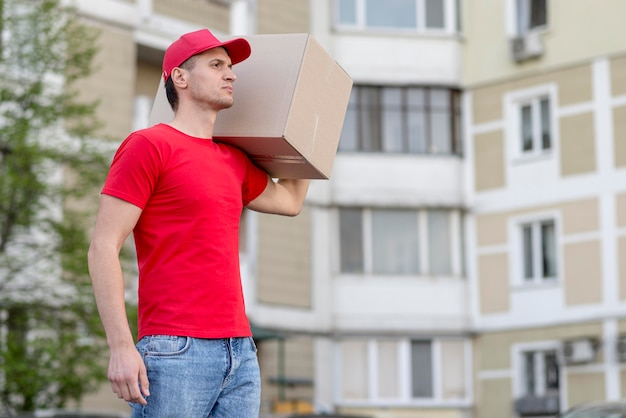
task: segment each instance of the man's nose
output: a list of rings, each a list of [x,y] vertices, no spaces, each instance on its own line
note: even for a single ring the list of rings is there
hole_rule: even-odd
[[[226,73],[226,79],[233,81],[235,81],[237,78],[234,72],[229,68]]]

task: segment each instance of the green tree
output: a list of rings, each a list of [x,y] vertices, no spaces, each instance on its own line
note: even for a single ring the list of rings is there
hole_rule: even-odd
[[[99,125],[95,114],[97,103],[80,101],[78,82],[91,74],[98,32],[82,24],[78,12],[57,0],[0,0],[0,137],[0,412],[31,411],[40,408],[64,407],[69,401],[79,402],[83,395],[95,389],[106,377],[102,328],[97,315],[86,266],[87,230],[84,203],[102,179],[108,158],[94,137]]]

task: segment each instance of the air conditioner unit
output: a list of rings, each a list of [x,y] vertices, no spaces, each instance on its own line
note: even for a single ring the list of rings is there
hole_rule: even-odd
[[[566,364],[581,364],[590,362],[595,359],[597,347],[598,345],[596,340],[591,338],[585,338],[581,339],[571,340],[563,342],[563,348],[562,352],[564,360]]]
[[[536,32],[528,32],[511,39],[511,51],[514,61],[519,62],[538,57],[542,55],[544,51],[544,45],[540,33]]]
[[[618,337],[616,350],[617,354],[617,357],[620,362],[626,362],[626,335],[622,335]]]
[[[552,416],[560,412],[560,402],[558,394],[553,395],[537,396],[526,396],[516,399],[514,404],[514,408],[518,415],[523,417],[530,416]]]

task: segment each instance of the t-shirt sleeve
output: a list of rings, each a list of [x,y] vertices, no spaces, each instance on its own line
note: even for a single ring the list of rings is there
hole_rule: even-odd
[[[156,147],[142,135],[133,132],[119,147],[114,157],[102,191],[103,194],[119,198],[144,209],[157,184],[160,168],[160,159]]]
[[[267,186],[268,182],[268,173],[257,166],[244,154],[244,158],[246,162],[247,170],[246,180],[245,181],[242,188],[242,201],[244,206],[246,206],[263,192]]]

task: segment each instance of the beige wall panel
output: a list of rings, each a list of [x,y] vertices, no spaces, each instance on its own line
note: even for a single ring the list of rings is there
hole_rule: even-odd
[[[503,97],[508,89],[508,84],[497,84],[489,86],[478,88],[472,91],[472,105],[473,123],[478,124],[495,121],[503,119]]]
[[[480,306],[481,313],[485,314],[505,312],[509,311],[510,295],[510,289],[508,277],[508,259],[506,254],[491,254],[479,256],[478,262]]]
[[[295,217],[285,217],[273,215],[259,214],[257,290],[258,302],[306,308],[311,307],[311,233],[310,210],[304,206],[302,213]]]
[[[589,102],[593,100],[592,71],[590,64],[585,66],[575,67],[553,73],[550,77],[555,79],[558,84],[558,94],[559,106],[564,106],[576,104],[584,102]]]
[[[134,111],[134,90],[136,58],[136,50],[132,33],[118,28],[90,23],[101,32],[97,42],[98,51],[94,60],[94,73],[88,78],[77,83],[83,100],[100,100],[97,114],[103,125],[100,131],[102,135],[120,142],[130,133]]]
[[[505,187],[504,164],[505,159],[504,154],[504,141],[503,137],[504,133],[501,131],[497,131],[474,136],[474,149],[475,187],[477,191],[482,191],[497,188]]]
[[[577,201],[560,204],[562,216],[562,232],[564,235],[597,231],[599,228],[599,221],[598,202],[596,198]]]
[[[621,387],[621,397],[622,399],[626,399],[626,370],[622,370],[620,373]]]
[[[281,33],[309,33],[309,0],[257,0],[257,9],[258,13],[257,28],[257,32],[262,34]]]
[[[582,65],[563,69],[534,76],[526,77],[518,79],[510,83],[510,90],[517,90],[526,89],[534,86],[548,84],[557,84],[559,93],[558,102],[558,106],[565,106],[580,103],[589,102],[593,99],[591,65]]]
[[[206,27],[216,32],[225,34],[229,34],[229,7],[216,2],[204,0],[153,0],[153,10],[155,13],[165,15],[172,18],[194,23],[202,27]]]
[[[479,390],[482,395],[476,400],[477,407],[477,411],[476,417],[485,418],[511,418],[515,415],[512,410],[513,406],[512,389],[510,379],[490,379],[478,381]]]
[[[510,358],[511,348],[514,344],[570,339],[585,337],[595,337],[600,339],[603,334],[602,322],[586,322],[569,325],[564,325],[540,328],[484,333],[477,337],[476,342],[475,351],[479,352],[476,365],[477,371],[499,370],[508,369],[512,367]],[[596,361],[602,361],[599,357]],[[624,326],[626,330],[626,320]]]
[[[509,216],[508,214],[494,214],[490,215],[477,215],[477,237],[478,245],[481,246],[497,245],[506,244],[507,240],[507,220]]]
[[[594,121],[592,113],[589,113],[567,117],[560,118],[560,144],[561,176],[567,176],[588,173],[596,170],[596,155],[594,133]]]
[[[137,66],[137,74],[135,88],[136,94],[147,96],[152,98],[156,95],[161,77],[161,66],[145,61],[138,61]]]
[[[513,332],[497,332],[495,333],[483,333],[476,340],[475,350],[476,356],[476,371],[491,370],[503,370],[512,368],[510,347],[519,337]]]
[[[620,227],[626,227],[626,193],[622,193],[617,195],[616,196],[616,208],[617,214],[616,212],[617,226]]]
[[[618,275],[620,298],[622,300],[626,300],[626,256],[624,256],[626,253],[626,237],[623,236],[618,238],[617,248],[619,256],[617,257],[618,269]]]
[[[565,304],[569,306],[575,305],[600,303],[602,300],[602,278],[600,245],[599,241],[588,241],[584,242],[567,244],[563,246],[564,271],[564,282]]]
[[[592,71],[590,65],[583,65],[552,72],[518,79],[499,84],[482,87],[473,90],[472,95],[473,102],[472,107],[474,125],[503,119],[503,105],[504,95],[508,92],[530,88],[534,86],[548,84],[558,84],[558,106],[564,106],[592,101],[593,97],[592,84]]]
[[[622,334],[625,333],[626,333],[626,320],[619,320],[618,323],[618,333]]]
[[[262,403],[268,405],[279,398],[279,385],[270,381],[279,378],[280,370],[284,365],[284,377],[289,378],[308,379],[313,381],[314,373],[313,339],[307,337],[290,337],[283,341],[284,347],[280,347],[280,340],[273,339],[257,342],[259,363],[261,372],[262,390]],[[288,399],[296,399],[309,400],[313,399],[313,385],[295,385],[285,387],[284,395]]]
[[[602,400],[606,399],[604,374],[599,372],[597,373],[574,373],[570,372],[567,376],[567,397],[569,405],[576,405],[582,403]]]
[[[615,96],[626,95],[626,56],[619,56],[612,59],[610,63],[611,79],[611,85],[612,95]]]
[[[621,168],[626,167],[626,106],[615,107],[613,111],[614,135],[614,150],[615,166]]]

